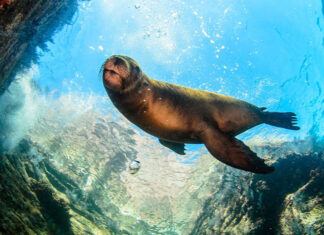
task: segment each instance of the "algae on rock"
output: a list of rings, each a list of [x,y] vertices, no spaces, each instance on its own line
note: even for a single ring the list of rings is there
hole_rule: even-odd
[[[323,222],[323,171],[324,153],[301,153],[289,152],[291,144],[255,146],[254,150],[270,160],[277,170],[271,175],[256,175],[231,168],[215,160],[211,155],[201,153],[195,164],[184,164],[188,157],[181,157],[159,145],[157,141],[133,128],[127,121],[114,122],[113,116],[100,114],[91,109],[74,110],[72,105],[62,106],[51,103],[38,123],[10,156],[5,154],[1,158],[1,176],[9,175],[1,178],[1,194],[0,201],[7,212],[1,211],[1,217],[7,221],[1,221],[2,231],[20,231],[24,229],[44,234],[56,231],[74,234],[234,234],[266,234],[315,233],[322,232]],[[136,174],[131,174],[127,166],[134,159],[141,161],[142,167]],[[24,205],[18,215],[14,213],[18,206]],[[67,100],[58,100],[54,101],[67,104]],[[297,145],[309,144],[301,141]]]
[[[30,67],[31,63],[35,63],[38,59],[37,48],[41,48],[43,50],[47,50],[46,42],[50,41],[53,34],[69,22],[77,9],[78,1],[76,0],[58,0],[54,1],[48,0],[26,0],[22,1],[16,0],[12,0],[0,10],[0,91],[0,95],[6,90],[17,73],[21,71],[21,69]]]

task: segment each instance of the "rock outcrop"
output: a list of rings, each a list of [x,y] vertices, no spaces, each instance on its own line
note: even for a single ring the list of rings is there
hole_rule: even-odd
[[[11,154],[2,154],[0,164],[1,174],[0,219],[0,231],[12,232],[29,231],[29,233],[92,234],[317,234],[323,233],[324,220],[323,216],[324,208],[323,203],[324,189],[322,184],[324,176],[324,152],[305,151],[300,154],[294,146],[310,145],[304,141],[254,147],[255,151],[276,167],[276,171],[269,175],[257,175],[237,170],[224,165],[208,154],[200,153],[198,157],[193,152],[184,158],[169,151],[148,136],[142,134],[125,122],[114,122],[111,115],[103,115],[90,109],[77,116],[73,110],[59,110],[53,104],[44,116]],[[141,162],[141,169],[135,174],[130,173],[128,165],[134,158]],[[185,164],[190,157],[195,164]],[[75,115],[68,115],[69,111]]]
[[[299,234],[322,234],[324,230],[324,216],[319,214],[324,212],[323,202],[324,190],[322,183],[324,179],[324,153],[307,153],[303,154],[293,153],[284,153],[284,155],[276,160],[273,164],[277,169],[274,173],[266,176],[260,175],[254,175],[240,174],[236,176],[233,174],[224,174],[228,179],[220,183],[213,195],[206,200],[204,208],[196,222],[191,234]],[[285,149],[285,145],[280,148],[276,147],[263,147],[273,156],[281,156],[281,148]]]
[[[46,44],[51,38],[53,34],[71,20],[77,8],[78,4],[78,0],[58,0],[54,1],[48,0],[25,0],[23,1],[15,0],[0,1],[0,88],[0,95],[6,90],[16,74],[24,68],[30,67],[31,63],[37,61],[38,57],[37,52],[37,47],[45,51],[47,47]]]

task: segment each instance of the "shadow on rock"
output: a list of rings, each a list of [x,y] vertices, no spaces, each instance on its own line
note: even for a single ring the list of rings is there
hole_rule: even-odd
[[[33,180],[31,185],[31,189],[35,192],[40,202],[41,208],[42,213],[50,226],[49,228],[53,234],[72,234],[71,227],[69,209],[70,209],[68,205],[64,200],[57,197],[54,192],[47,183]]]

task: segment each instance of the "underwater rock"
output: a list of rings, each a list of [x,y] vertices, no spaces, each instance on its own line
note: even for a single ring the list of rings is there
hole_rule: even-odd
[[[60,228],[55,230],[55,233],[66,234],[72,234],[71,228],[70,217],[69,211],[70,209],[67,202],[60,198],[58,198],[53,189],[51,189],[50,185],[45,182],[39,181],[31,180],[31,187],[32,191],[36,194],[42,208],[42,213],[45,217],[47,223],[51,222],[56,228]]]
[[[1,154],[0,159],[0,232],[4,234],[88,234],[95,231],[99,234],[111,234],[114,227],[110,222],[110,219],[101,215],[94,211],[84,209],[86,205],[91,205],[91,198],[84,197],[80,196],[80,189],[74,187],[71,191],[67,190],[62,194],[52,183],[54,179],[66,188],[70,181],[68,176],[61,178],[63,175],[55,169],[50,169],[45,154],[44,159],[38,160],[35,156],[24,154]],[[73,191],[76,195],[73,202],[70,194]],[[53,178],[50,180],[48,176],[50,170]],[[118,229],[113,232],[120,232]],[[78,202],[76,197],[80,197]]]
[[[323,191],[324,174],[323,161],[320,166],[310,171],[310,178],[308,182],[307,182],[295,192],[286,196],[285,199],[283,208],[280,219],[280,228],[283,234],[324,234],[324,189]]]
[[[32,233],[38,231],[43,233],[49,231],[46,226],[46,221],[41,212],[41,207],[36,196],[31,189],[28,180],[28,172],[33,171],[33,165],[27,161],[28,157],[25,155],[15,156],[4,154],[2,154],[0,160],[0,233],[7,234]]]
[[[46,0],[26,0],[24,1],[14,0],[8,1],[1,1],[0,6],[0,91],[0,95],[6,90],[15,76],[21,69],[29,67],[32,62],[36,62],[38,58],[36,51],[38,47],[43,50],[47,50],[46,42],[50,40],[52,35],[72,19],[72,17],[77,9],[77,0],[60,0],[56,1]]]
[[[51,233],[57,231],[75,234],[259,234],[276,234],[321,233],[323,225],[323,176],[324,156],[323,152],[298,151],[309,144],[301,142],[257,146],[253,149],[277,169],[274,173],[266,176],[253,174],[230,168],[217,161],[210,155],[201,153],[195,164],[183,164],[189,159],[196,156],[188,155],[181,157],[163,147],[155,140],[131,127],[128,122],[112,122],[112,116],[95,113],[91,110],[64,121],[70,109],[59,110],[50,108],[38,124],[20,144],[11,155],[5,154],[1,156],[0,202],[2,206],[0,231],[22,231],[27,228],[36,233]],[[129,164],[136,159],[144,166],[135,174],[129,174]],[[301,146],[295,149],[291,146]]]
[[[318,212],[323,212],[323,203],[321,199],[324,192],[324,187],[318,182],[323,182],[323,177],[319,173],[314,177],[312,172],[322,172],[324,169],[324,153],[307,153],[303,154],[289,153],[282,154],[281,149],[285,149],[284,146],[272,148],[268,146],[263,148],[274,156],[283,156],[275,160],[276,171],[268,176],[235,174],[229,172],[223,176],[229,179],[222,182],[222,184],[204,204],[204,208],[196,222],[191,234],[216,234],[220,233],[243,234],[322,234],[324,222],[323,216],[318,216]],[[309,193],[307,197],[303,193],[307,187]]]

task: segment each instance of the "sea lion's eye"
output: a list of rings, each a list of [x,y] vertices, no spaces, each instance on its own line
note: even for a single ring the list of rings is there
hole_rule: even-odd
[[[136,65],[135,69],[138,75],[142,72],[141,71],[139,67],[137,66]]]
[[[104,73],[109,72],[113,73],[113,74],[117,73],[115,71],[107,69],[104,69],[103,73],[104,71]]]

